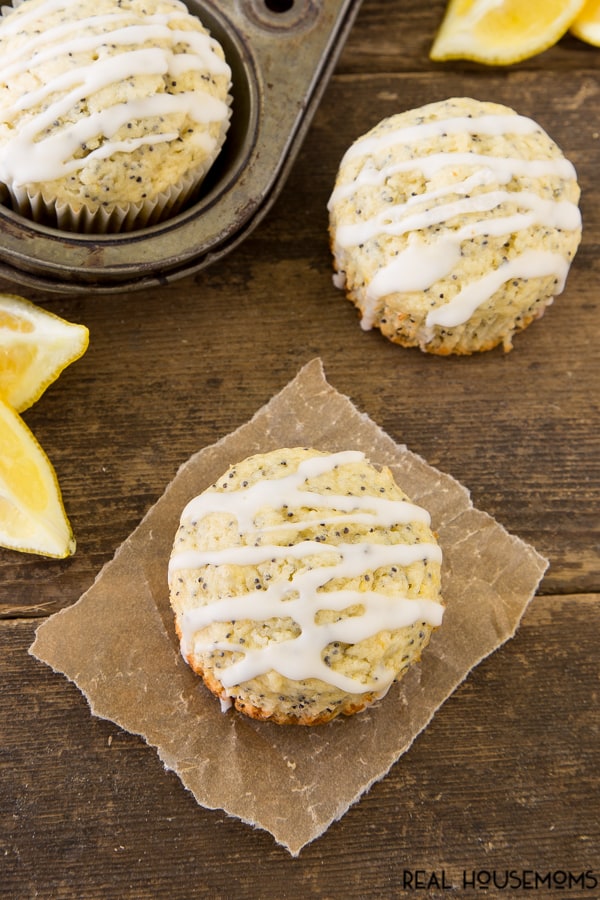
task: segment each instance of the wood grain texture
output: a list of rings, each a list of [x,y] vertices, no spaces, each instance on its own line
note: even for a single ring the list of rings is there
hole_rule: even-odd
[[[0,727],[3,790],[0,802],[0,838],[2,845],[2,896],[55,898],[188,897],[376,897],[400,897],[404,869],[445,869],[448,879],[460,888],[464,871],[517,869],[588,871],[597,866],[597,783],[598,737],[590,686],[599,676],[596,650],[600,636],[599,596],[540,597],[529,610],[516,637],[474,671],[384,780],[294,861],[263,832],[254,831],[219,812],[200,809],[173,774],[165,772],[153,750],[113,724],[92,718],[80,691],[27,655],[36,620],[7,623],[0,631],[0,652],[3,663]]]
[[[59,296],[0,282],[0,290],[15,291],[90,329],[90,347],[24,416],[55,465],[79,545],[70,560],[51,561],[0,550],[0,898],[91,898],[393,898],[411,895],[402,889],[403,870],[445,870],[456,891],[432,890],[426,896],[494,896],[462,885],[463,870],[600,871],[598,796],[598,520],[600,473],[598,448],[600,217],[598,170],[600,143],[600,52],[568,36],[545,54],[506,70],[465,63],[433,65],[426,56],[445,3],[410,0],[365,0],[282,194],[260,226],[224,262],[168,286],[140,293]],[[190,455],[242,424],[316,355],[322,358],[329,381],[400,442],[468,487],[475,503],[550,559],[550,567],[515,639],[476,669],[388,776],[295,861],[266,834],[197,805],[172,773],[165,772],[153,750],[111,723],[92,718],[80,691],[27,655],[36,625],[43,617],[76,602]],[[583,240],[563,293],[542,319],[516,339],[512,354],[497,351],[466,359],[438,359],[391,345],[376,332],[362,333],[355,310],[332,285],[326,207],[340,157],[350,143],[385,115],[455,94],[505,102],[542,123],[577,167],[582,190]],[[568,897],[594,896],[594,891],[572,891]]]
[[[428,56],[434,37],[443,17],[446,4],[445,0],[431,0],[426,4],[413,0],[382,0],[371,2],[366,1],[362,5],[354,28],[346,44],[337,69],[352,74],[402,72],[412,73],[430,70],[442,79],[449,72],[474,72],[483,77],[489,69],[477,63],[458,60],[445,63],[433,63]],[[590,48],[567,32],[554,47],[519,64],[519,70],[537,73],[551,69],[570,73],[589,64],[598,68],[598,62],[590,53]],[[495,72],[504,71],[496,67]]]

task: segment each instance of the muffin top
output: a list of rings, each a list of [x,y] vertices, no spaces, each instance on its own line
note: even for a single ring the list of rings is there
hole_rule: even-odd
[[[418,655],[433,627],[440,625],[443,609],[440,593],[440,551],[426,511],[409,500],[387,469],[375,469],[359,451],[345,451],[331,454],[307,448],[286,448],[246,459],[232,467],[216,484],[186,505],[175,541],[169,569],[171,596],[183,655],[218,695],[242,701],[237,708],[252,707],[256,716],[285,721],[303,718],[324,721],[340,712],[354,711],[381,694]]]
[[[546,279],[540,293],[560,293],[581,235],[581,219],[577,205],[579,193],[575,170],[552,139],[535,121],[499,104],[464,98],[454,98],[388,117],[356,141],[343,156],[329,204],[331,241],[337,272],[336,283],[347,290],[360,309],[362,327],[368,329],[386,319],[403,318],[401,337],[424,348],[449,330],[462,327],[470,320],[483,330],[493,316],[495,297],[505,284]],[[533,301],[528,295],[521,311],[518,297],[510,300],[512,312],[527,312]]]
[[[26,0],[0,19],[0,181],[10,189],[17,186],[72,205],[105,206],[143,202],[166,191],[188,173],[210,165],[220,147],[229,118],[229,89],[232,76],[221,47],[179,0]]]

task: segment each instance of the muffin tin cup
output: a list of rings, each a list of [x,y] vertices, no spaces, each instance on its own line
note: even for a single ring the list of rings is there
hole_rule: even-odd
[[[248,235],[269,209],[283,185],[314,114],[345,39],[360,7],[358,0],[227,0],[217,3],[187,0],[187,4],[223,47],[232,72],[232,120],[223,148],[195,197],[181,212],[156,225],[121,234],[99,235],[79,234],[35,223],[11,210],[5,196],[0,207],[0,274],[14,282],[63,293],[80,291],[105,292],[128,291],[164,284],[198,271],[227,255]]]

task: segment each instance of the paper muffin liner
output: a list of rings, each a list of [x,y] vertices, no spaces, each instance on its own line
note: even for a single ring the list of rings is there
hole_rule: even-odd
[[[232,97],[228,96],[229,113],[212,153],[199,165],[188,172],[175,183],[159,194],[136,203],[113,203],[106,206],[88,206],[82,203],[78,208],[71,203],[59,201],[42,190],[35,190],[35,185],[14,186],[5,184],[14,212],[37,223],[56,227],[61,230],[83,234],[110,234],[131,231],[148,227],[176,214],[193,198],[221,151],[229,129]]]

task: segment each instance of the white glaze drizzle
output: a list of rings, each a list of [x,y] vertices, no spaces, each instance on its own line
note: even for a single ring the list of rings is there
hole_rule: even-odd
[[[418,170],[429,180],[445,169],[480,166],[467,180],[449,185],[445,192],[451,188],[455,193],[466,192],[479,184],[491,183],[506,184],[515,176],[527,176],[533,178],[539,178],[548,175],[558,175],[566,179],[573,179],[577,176],[573,164],[565,158],[527,160],[514,157],[493,157],[489,155],[472,152],[441,152],[393,163],[379,168],[369,158],[351,183],[339,183],[334,189],[328,202],[328,209],[332,209],[336,203],[354,194],[362,187],[375,187],[384,184],[387,179],[399,173]],[[413,198],[408,198],[406,202],[421,202],[425,195],[419,195]],[[430,197],[442,196],[445,190],[441,188],[439,194],[431,192]]]
[[[556,281],[555,293],[559,293],[563,290],[570,263],[560,254],[536,250],[527,250],[514,258],[503,263],[496,269],[489,272],[477,281],[466,285],[452,300],[440,307],[431,311],[426,318],[426,326],[431,327],[437,325],[444,327],[454,327],[467,320],[482,303],[482,298],[490,297],[508,281],[514,279],[529,279],[537,277],[553,277]]]
[[[383,567],[404,567],[423,560],[442,561],[440,546],[433,543],[398,544],[352,543],[330,544],[323,540],[302,540],[288,547],[277,544],[235,546],[209,551],[182,551],[173,555],[169,567],[169,581],[172,587],[177,571],[211,565],[255,565],[277,559],[318,560],[312,569],[299,566],[291,578],[271,581],[265,590],[254,590],[235,597],[224,597],[210,604],[188,612],[180,618],[182,655],[187,656],[192,648],[244,652],[243,657],[222,671],[221,680],[226,689],[272,670],[292,679],[318,678],[341,689],[355,693],[385,690],[394,678],[388,672],[366,683],[334,671],[320,658],[325,647],[334,641],[356,643],[384,630],[391,630],[423,621],[435,626],[441,623],[444,608],[438,601],[403,598],[371,591],[339,590],[324,592],[322,588],[334,579],[348,580]],[[181,517],[182,523],[197,523],[214,511],[236,516],[240,531],[253,531],[259,535],[292,530],[300,531],[313,524],[347,523],[388,526],[416,521],[429,523],[429,513],[415,504],[378,497],[322,494],[300,489],[305,480],[365,458],[361,452],[349,451],[304,459],[295,472],[281,478],[263,479],[248,487],[230,491],[208,491],[188,503]],[[198,630],[215,621],[256,620],[291,617],[301,629],[300,636],[258,649],[246,649],[227,641],[203,642]],[[264,528],[257,527],[254,521],[260,510],[270,506],[286,509],[302,519]],[[319,609],[340,610],[359,604],[363,613],[326,625],[314,622]],[[312,518],[304,512],[312,507],[340,510],[340,515]]]
[[[503,236],[539,224],[565,230],[575,230],[581,227],[581,216],[577,205],[568,201],[547,200],[531,191],[489,190],[470,197],[470,192],[480,186],[508,184],[517,175],[537,178],[550,175],[568,179],[576,178],[574,167],[566,158],[525,160],[465,152],[452,152],[427,155],[378,167],[372,158],[367,158],[353,182],[338,185],[330,196],[329,209],[366,186],[383,186],[387,179],[400,172],[419,170],[427,180],[446,170],[462,166],[477,168],[464,179],[410,197],[403,203],[389,206],[377,215],[357,223],[336,225],[335,240],[338,250],[364,244],[383,235],[395,236],[409,234],[408,246],[377,272],[368,286],[360,324],[366,331],[374,326],[379,299],[391,293],[426,290],[452,272],[460,258],[462,242],[480,235]],[[468,285],[451,300],[429,313],[426,324],[430,330],[436,325],[450,327],[461,325],[510,278],[529,278],[554,275],[559,293],[564,287],[569,265],[559,253],[537,251],[526,253],[508,265]],[[536,123],[525,117],[507,114],[457,118],[420,124],[358,140],[346,153],[342,164],[359,156],[369,157],[400,144],[410,144],[449,133],[496,134],[512,133],[529,134],[540,130]],[[418,232],[460,216],[472,216],[474,221],[454,230],[450,228],[426,242],[418,237]],[[505,203],[516,204],[519,211],[508,215],[485,216],[500,208]],[[443,202],[448,195],[458,195],[459,199]],[[344,288],[346,279],[339,279],[336,284]]]
[[[508,130],[516,134],[531,134],[541,130],[539,126],[533,119],[518,115],[489,114],[478,117],[461,116],[421,123],[361,138],[347,150],[342,160],[343,165],[357,156],[373,155],[389,148],[402,144],[408,145],[432,138],[437,138],[446,134],[484,134],[494,136],[504,134]]]
[[[502,236],[539,224],[570,230],[577,227],[580,217],[578,208],[570,202],[547,201],[532,192],[519,192],[519,205],[526,211],[506,216],[477,220],[453,231],[449,231],[429,243],[419,242],[412,227],[407,227],[407,220],[417,224],[416,228],[424,227],[423,222],[430,224],[443,221],[450,205],[454,212],[486,209],[487,203],[471,203],[468,199],[460,208],[457,203],[435,208],[420,215],[406,217],[406,221],[399,220],[384,227],[394,234],[411,232],[407,248],[378,270],[368,287],[361,322],[364,330],[372,328],[379,298],[393,292],[426,290],[439,280],[450,274],[460,259],[462,242],[480,235]],[[436,324],[451,328],[450,321],[459,326],[470,317],[476,308],[511,278],[532,278],[537,276],[554,274],[557,278],[557,293],[563,290],[569,265],[559,254],[540,251],[530,252],[522,257],[516,257],[514,269],[500,267],[497,271],[503,278],[483,276],[481,280],[471,283],[450,301],[429,313],[426,324],[430,327]],[[506,198],[501,192],[491,192],[481,196],[489,199],[490,208],[494,208]],[[490,295],[487,290],[495,284],[494,291]]]
[[[426,208],[420,212],[410,212],[417,203],[413,202],[392,206],[369,220],[356,224],[340,226],[336,238],[340,246],[346,247],[363,243],[382,234],[398,235],[425,229],[461,216],[489,212],[508,202],[515,204],[527,212],[522,227],[532,224],[546,223],[558,228],[572,229],[578,226],[580,220],[578,206],[568,201],[545,200],[532,191],[521,191],[517,194],[506,191],[490,191]],[[490,218],[481,218],[456,232],[462,241],[466,236],[489,233]],[[440,197],[442,190],[418,196],[421,205],[430,203],[433,194]],[[513,217],[504,220],[505,224],[513,225]],[[451,193],[453,188],[445,188],[443,193]]]
[[[230,77],[229,65],[215,52],[215,41],[208,34],[168,27],[187,9],[183,4],[176,4],[172,13],[148,15],[143,25],[131,20],[129,10],[56,25],[41,35],[34,35],[12,55],[3,57],[0,67],[0,81],[6,82],[20,72],[36,67],[54,56],[83,53],[104,44],[132,47],[118,54],[98,58],[86,65],[77,65],[23,96],[18,102],[0,109],[0,122],[8,127],[19,113],[31,111],[39,104],[40,110],[10,136],[0,151],[0,179],[19,185],[53,180],[81,168],[95,158],[105,158],[119,151],[131,151],[142,145],[174,140],[179,136],[171,131],[152,131],[143,137],[118,141],[113,137],[123,125],[135,119],[152,118],[154,124],[163,116],[179,112],[200,123],[224,122],[230,113],[227,104],[204,91],[200,103],[197,92],[159,93],[135,101],[119,102],[43,138],[43,133],[78,103],[97,91],[137,75],[168,75],[174,79],[187,71],[200,71]],[[38,19],[55,11],[78,5],[75,0],[48,0],[26,15],[3,19],[2,30],[5,35],[19,31],[29,19]],[[102,145],[81,158],[73,158],[73,154],[88,141],[100,135]],[[209,154],[216,145],[216,139],[202,134],[197,141]],[[133,49],[147,39],[167,41],[167,47]],[[93,35],[85,34],[85,23],[104,29]],[[176,54],[172,49],[181,42],[187,46],[186,52]],[[51,35],[54,39],[52,46],[44,49]]]

